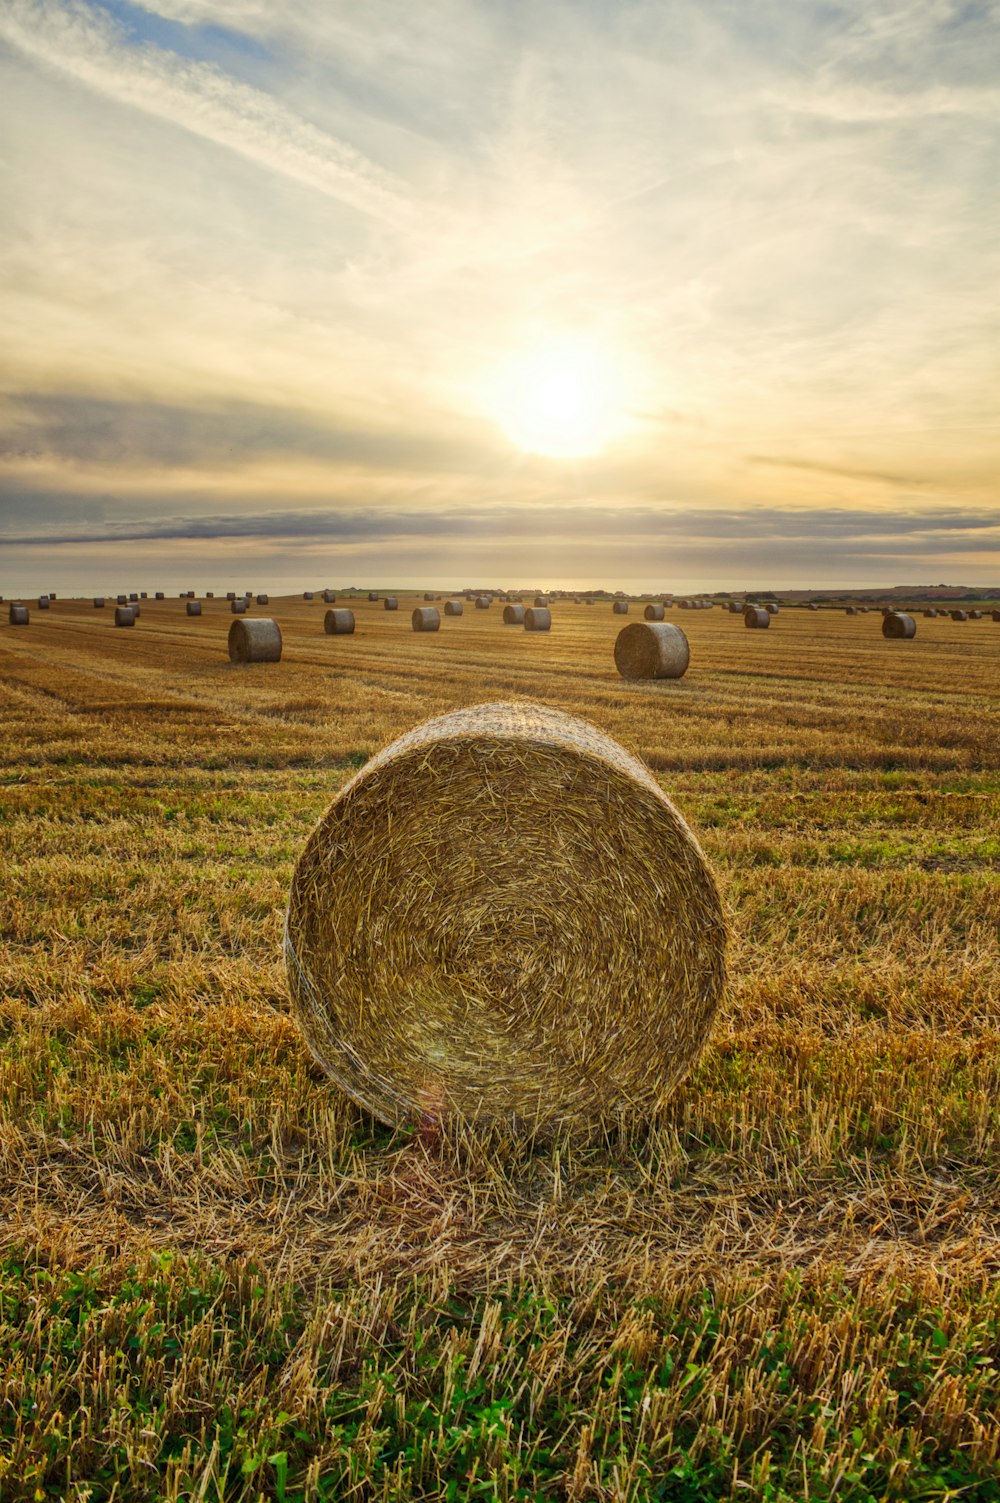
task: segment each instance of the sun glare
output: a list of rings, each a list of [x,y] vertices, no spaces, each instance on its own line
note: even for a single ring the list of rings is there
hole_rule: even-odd
[[[625,425],[620,384],[609,356],[594,344],[581,340],[550,340],[512,356],[489,385],[484,406],[512,442],[525,452],[556,458],[578,458],[598,453]]]

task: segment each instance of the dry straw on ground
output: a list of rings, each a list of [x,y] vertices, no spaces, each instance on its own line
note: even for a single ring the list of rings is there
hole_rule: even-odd
[[[623,678],[632,679],[681,678],[688,669],[690,658],[689,645],[685,633],[670,622],[633,622],[623,628],[616,639],[614,650],[615,665]]]
[[[903,612],[891,612],[882,619],[882,633],[885,638],[894,639],[913,639],[916,635],[916,622],[912,616]]]
[[[552,621],[550,609],[546,607],[530,607],[525,610],[523,619],[524,629],[530,632],[548,632],[551,628]]]
[[[430,632],[439,630],[441,619],[437,608],[432,605],[414,608],[411,619],[413,632]]]
[[[528,703],[482,705],[434,718],[394,741],[353,778],[316,826],[295,868],[287,913],[286,956],[293,1005],[315,1057],[337,1083],[384,1122],[446,1119],[514,1122],[524,1127],[581,1131],[656,1111],[688,1068],[704,1042],[724,981],[725,922],[712,874],[690,829],[641,763],[594,726],[548,707]]]
[[[332,635],[354,634],[355,629],[355,619],[353,611],[347,608],[338,608],[326,611],[324,618],[324,633]]]
[[[240,664],[276,662],[280,661],[282,649],[282,635],[277,622],[269,617],[234,621],[229,628],[228,645],[230,661]]]

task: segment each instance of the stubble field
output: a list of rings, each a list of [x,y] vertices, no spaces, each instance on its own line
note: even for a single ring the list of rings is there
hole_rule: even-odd
[[[691,639],[692,669],[680,683],[626,685],[614,672],[611,605],[554,604],[550,636],[502,627],[498,604],[415,636],[406,597],[396,615],[359,601],[354,638],[324,637],[322,602],[272,601],[286,641],[281,664],[234,668],[226,657],[226,602],[188,621],[182,601],[147,602],[134,630],[114,630],[113,610],[60,600],[24,628],[0,627],[0,995],[0,1361],[0,1499],[376,1499],[866,1499],[1000,1496],[1000,623],[919,619],[915,642],[884,642],[878,617],[785,610],[761,633],[718,611],[671,613]],[[336,1093],[313,1065],[288,1014],[280,942],[291,867],[312,825],[351,772],[387,740],[433,713],[486,700],[533,697],[588,718],[642,756],[694,828],[719,878],[731,919],[730,986],[705,1053],[661,1119],[639,1134],[581,1148],[389,1133]]]

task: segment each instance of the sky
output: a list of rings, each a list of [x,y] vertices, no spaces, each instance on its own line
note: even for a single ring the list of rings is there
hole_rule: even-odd
[[[2,0],[0,17],[0,594],[110,589],[505,584],[677,590],[1000,582],[1000,4],[926,0],[370,0]]]

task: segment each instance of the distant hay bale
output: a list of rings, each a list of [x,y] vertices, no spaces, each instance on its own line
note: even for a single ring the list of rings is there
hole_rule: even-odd
[[[627,615],[629,611],[629,602],[626,600],[617,600],[613,602],[612,609],[613,614],[622,615]]]
[[[231,614],[242,614],[246,612],[247,606],[247,602],[244,597],[234,598],[230,601]]]
[[[425,602],[432,602],[435,598],[432,592],[424,592],[423,598]]]
[[[993,623],[997,623],[1000,622],[1000,610],[994,609],[991,614]]]
[[[237,599],[235,592],[231,591],[226,593],[226,598],[228,602],[232,602]]]
[[[459,617],[463,615],[464,609],[464,604],[462,600],[452,599],[445,602],[444,609],[444,615],[451,617]]]
[[[847,606],[845,613],[848,615],[858,615],[858,608],[854,606]]]
[[[58,598],[56,592],[52,591],[48,591],[48,597],[51,601],[55,601]]]
[[[30,623],[30,617],[29,608],[25,605],[21,603],[11,603],[9,607],[8,617],[9,624],[14,626],[27,625]]]
[[[385,596],[383,603],[385,611],[398,611],[398,599],[394,596]]]
[[[138,592],[129,592],[129,603],[138,603],[139,599],[139,595]]]
[[[779,612],[779,605],[775,602],[770,602],[766,604],[765,608],[771,616],[776,616]]]
[[[380,598],[379,592],[375,591],[368,591],[368,597],[369,602],[377,602]]]
[[[282,635],[277,622],[269,617],[232,621],[228,635],[228,650],[230,661],[239,665],[279,662],[282,654]]]
[[[50,598],[46,595],[42,595],[38,597],[37,606],[39,610],[48,610],[50,607]]]
[[[595,602],[593,598],[587,596],[584,600],[584,604],[587,606],[593,606]]]
[[[664,615],[664,605],[656,603],[649,603],[644,610],[644,619],[648,622],[659,622],[663,621]]]
[[[114,621],[115,627],[130,627],[134,626],[136,619],[135,608],[127,604],[116,606]]]
[[[549,597],[545,595],[536,595],[533,600],[533,606],[536,608],[545,608],[549,606]]]
[[[682,677],[689,666],[690,654],[688,641],[684,632],[672,623],[658,622],[632,622],[619,632],[614,649],[615,664],[622,677],[631,680],[669,678],[673,679]]]
[[[419,606],[413,610],[411,618],[412,628],[414,632],[429,632],[439,630],[441,621],[440,613],[435,606]]]
[[[99,609],[103,609],[105,605],[105,601],[104,597],[93,597],[93,608]]]
[[[490,597],[482,595],[476,597],[475,606],[476,609],[483,610],[491,608],[492,601]]]
[[[551,610],[547,607],[527,607],[524,612],[523,623],[525,631],[534,632],[548,632],[551,628]]]
[[[964,621],[968,619],[967,612],[961,609],[952,609],[949,613],[952,620],[957,621]]]
[[[744,623],[745,627],[753,629],[765,629],[769,627],[771,617],[765,607],[745,607],[743,614]]]
[[[202,607],[201,602],[188,600],[186,603],[186,615],[189,617],[200,617],[202,613]]]
[[[508,604],[504,609],[502,617],[503,624],[510,625],[523,625],[525,616],[525,607],[521,604]]]
[[[213,600],[215,597],[213,591],[206,591],[205,596],[206,600]]]
[[[256,597],[256,604],[260,606],[269,604],[269,595],[266,593],[259,593]]]
[[[335,604],[336,600],[336,595],[334,591],[328,588],[322,592],[323,602],[329,605]]]
[[[975,609],[968,612],[968,616],[970,620],[978,620],[982,619],[982,611]]]
[[[292,1007],[317,1063],[358,1103],[388,1125],[468,1120],[584,1136],[623,1120],[640,1121],[661,1108],[704,1045],[725,982],[725,916],[711,871],[687,824],[642,764],[601,730],[548,707],[523,703],[483,705],[442,716],[410,731],[373,758],[341,791],[313,831],[295,867],[287,910],[285,952]]]
[[[905,612],[891,612],[883,618],[882,627],[882,633],[885,638],[896,639],[910,639],[916,636],[916,623],[913,617]]]
[[[730,601],[727,608],[730,614],[741,614],[743,609],[742,605],[736,601]]]
[[[308,591],[304,591],[302,597],[304,601],[312,601],[314,598],[314,592]]]
[[[924,618],[937,618],[938,613],[935,608],[928,608],[923,611]]]
[[[819,610],[819,605],[814,602],[809,602],[805,608],[810,611],[815,612]]]
[[[124,606],[128,606],[128,601],[127,596],[123,594],[119,594],[116,598],[117,605]]]
[[[157,601],[162,601],[165,597],[163,591],[156,591],[153,598]]]
[[[352,610],[345,608],[326,610],[324,618],[324,633],[332,635],[354,634],[355,629],[355,618]]]
[[[140,600],[146,600],[148,597],[148,592],[144,591],[140,591]]]

